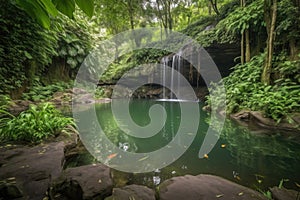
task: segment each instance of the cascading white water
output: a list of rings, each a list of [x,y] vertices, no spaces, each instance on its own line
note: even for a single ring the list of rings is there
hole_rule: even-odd
[[[178,53],[177,53],[172,56],[171,65],[171,77],[169,78],[167,78],[166,69],[170,61],[168,56],[162,58],[161,63],[163,64],[164,68],[162,72],[162,77],[161,77],[163,85],[165,86],[166,85],[166,81],[170,81],[170,96],[167,95],[167,92],[165,87],[163,87],[163,99],[177,99],[174,95],[172,91],[174,91],[175,88],[179,93],[181,84],[180,81],[180,76],[182,72],[182,68],[183,62],[182,55],[183,51],[181,48]],[[176,69],[178,73],[176,78],[174,77],[175,73],[175,71]]]
[[[171,75],[171,79],[170,88],[171,92],[170,95],[170,99],[174,99],[173,90],[174,92],[174,74],[176,63],[176,56],[177,58],[176,53],[172,58],[172,62]]]
[[[163,68],[162,76],[163,90],[163,99],[166,99],[167,98],[166,93],[166,87],[165,89],[166,81],[166,68],[168,65],[169,59],[167,55],[165,58],[164,56],[162,60]]]
[[[181,87],[180,81],[180,77],[182,66],[181,66],[183,62],[183,59],[181,57],[183,52],[181,48],[178,53],[175,55],[177,58],[177,67],[178,75],[177,80],[178,82],[177,87],[179,96],[180,94],[180,85]]]

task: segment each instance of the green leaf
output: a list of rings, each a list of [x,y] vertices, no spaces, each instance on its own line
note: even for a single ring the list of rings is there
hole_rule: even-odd
[[[93,16],[94,8],[94,4],[93,0],[75,0],[76,2],[76,3],[85,14],[91,18]]]
[[[35,0],[28,1],[24,0],[16,0],[16,3],[30,16],[34,19],[41,25],[45,28],[49,29],[50,25],[50,19],[48,14],[39,3]]]
[[[75,1],[73,0],[53,0],[53,2],[57,9],[61,12],[66,15],[70,18],[73,18],[73,13],[75,10]]]
[[[25,57],[29,59],[32,59],[33,58],[31,54],[26,51],[24,51]]]
[[[47,12],[54,17],[57,16],[58,12],[55,6],[51,1],[52,0],[39,0],[40,4],[42,4],[42,5]]]

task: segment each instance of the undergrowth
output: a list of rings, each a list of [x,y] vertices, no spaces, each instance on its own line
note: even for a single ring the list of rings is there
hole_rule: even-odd
[[[45,139],[51,136],[55,136],[60,133],[63,132],[68,134],[75,131],[75,124],[72,118],[63,116],[52,104],[48,103],[44,103],[39,105],[31,105],[29,109],[20,113],[17,117],[12,115],[3,107],[0,108],[0,114],[2,115],[0,119],[0,141],[11,141],[34,142],[32,143],[40,142]]]
[[[23,93],[22,97],[24,100],[39,101],[46,101],[52,98],[52,95],[56,92],[65,90],[72,87],[72,82],[68,83],[64,82],[58,82],[56,83],[44,86],[42,84],[38,83],[34,84],[27,93]]]
[[[265,85],[260,81],[261,79],[262,67],[264,62],[265,54],[260,54],[260,55],[253,57],[251,61],[243,65],[239,64],[233,68],[234,71],[227,77],[222,80],[225,86],[226,94],[223,94],[217,84],[213,84],[212,90],[214,90],[213,98],[215,98],[217,103],[222,101],[220,100],[226,98],[227,114],[234,113],[244,109],[255,111],[262,111],[266,117],[272,118],[278,122],[285,117],[289,120],[290,124],[293,121],[289,114],[296,112],[300,112],[300,100],[299,96],[300,92],[300,60],[293,61],[289,61],[285,55],[286,54],[281,54],[274,59],[278,61],[274,68],[273,75],[274,76],[272,85]],[[208,96],[206,101],[209,105],[212,97]]]

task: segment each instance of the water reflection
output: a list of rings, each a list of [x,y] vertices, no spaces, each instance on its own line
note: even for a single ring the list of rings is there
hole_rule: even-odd
[[[272,186],[278,185],[281,179],[289,179],[283,184],[288,188],[292,188],[297,189],[295,182],[300,183],[300,173],[298,169],[300,165],[300,145],[281,136],[283,133],[278,132],[271,135],[259,135],[254,133],[230,120],[226,120],[223,130],[219,140],[213,149],[206,158],[202,159],[198,158],[199,149],[205,136],[209,123],[213,123],[218,128],[218,120],[209,118],[206,113],[201,111],[200,116],[199,129],[196,138],[192,144],[180,158],[170,165],[162,169],[157,169],[150,173],[138,174],[132,174],[131,183],[147,185],[150,187],[154,187],[165,180],[175,176],[190,174],[195,175],[202,173],[215,174],[253,188],[267,189]],[[118,147],[124,151],[133,152],[148,152],[162,147],[168,144],[176,134],[180,121],[180,111],[179,104],[172,102],[161,102],[168,112],[167,125],[156,135],[147,140],[133,137],[125,134],[119,129],[110,109],[110,104],[105,104],[97,105],[97,115],[103,129],[109,139]],[[136,123],[142,125],[149,123],[149,117],[146,110],[154,103],[154,101],[132,101],[131,108],[131,115]],[[114,157],[119,156],[113,152],[109,152],[108,161]],[[189,137],[191,133],[187,132],[185,137]],[[191,123],[197,123],[192,118]],[[101,140],[94,143],[101,144]],[[180,146],[180,140],[176,143]],[[200,111],[202,106],[199,102]]]

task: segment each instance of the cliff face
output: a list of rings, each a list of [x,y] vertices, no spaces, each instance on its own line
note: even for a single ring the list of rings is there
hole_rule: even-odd
[[[189,45],[186,46],[181,49],[175,54],[171,54],[166,56],[162,58],[161,63],[166,64],[180,72],[189,81],[191,85],[196,87],[199,86],[206,86],[205,82],[201,76],[201,74],[208,74],[209,67],[205,66],[205,70],[203,65],[211,65],[212,63],[208,60],[211,58],[217,67],[222,77],[228,76],[232,67],[237,64],[234,60],[238,57],[240,53],[240,49],[238,44],[230,44],[213,44],[208,47],[203,48],[208,53],[209,57],[205,54],[204,57],[201,55],[201,51],[194,49]],[[201,73],[202,69],[207,71],[205,73]],[[192,61],[193,65],[189,62],[187,60]],[[200,74],[196,71],[200,69]]]

